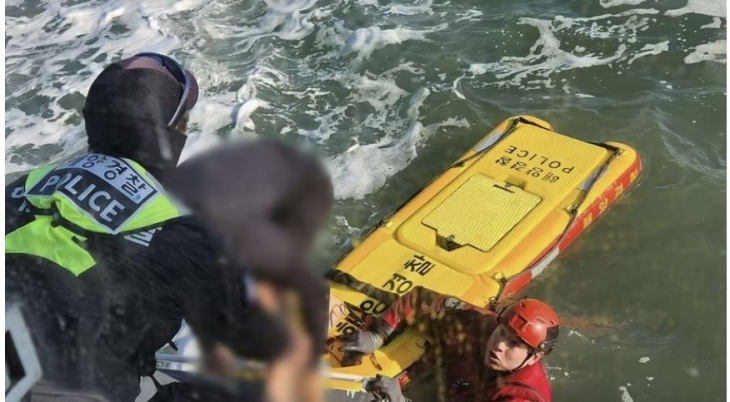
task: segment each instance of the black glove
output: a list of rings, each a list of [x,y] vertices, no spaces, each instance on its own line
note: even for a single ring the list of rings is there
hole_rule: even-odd
[[[380,319],[376,319],[374,323],[370,326],[368,330],[353,334],[345,338],[346,344],[340,348],[341,351],[348,352],[353,352],[366,354],[370,354],[384,345],[385,342],[390,339],[394,331],[386,322]]]
[[[353,334],[346,338],[346,342],[340,349],[341,351],[348,352],[354,352],[366,354],[370,354],[381,347],[385,340],[383,336],[376,332],[362,331]]]
[[[370,382],[366,387],[367,391],[380,400],[386,399],[391,402],[406,402],[407,400],[403,395],[398,380],[394,378],[386,377],[377,374],[375,381]]]

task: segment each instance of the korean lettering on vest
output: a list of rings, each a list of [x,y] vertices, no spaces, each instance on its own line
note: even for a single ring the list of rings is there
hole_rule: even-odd
[[[89,154],[59,166],[44,177],[27,192],[28,195],[49,196],[55,193],[60,193],[64,195],[98,224],[106,228],[112,233],[117,233],[130,218],[159,192],[136,170],[122,159],[96,154]]]

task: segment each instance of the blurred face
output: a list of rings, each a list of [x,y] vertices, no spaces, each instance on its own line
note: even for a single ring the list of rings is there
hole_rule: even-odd
[[[294,239],[295,244],[299,246],[301,252],[306,254],[319,236],[323,234],[321,230],[325,224],[330,212],[331,203],[326,196],[316,193],[304,193],[300,192],[283,202],[274,212],[274,221]]]
[[[511,330],[501,323],[491,335],[487,344],[487,350],[484,357],[486,366],[495,371],[508,371],[516,369],[524,362],[523,367],[530,366],[539,360],[543,354],[538,352],[525,361],[530,351],[530,347],[523,341]]]

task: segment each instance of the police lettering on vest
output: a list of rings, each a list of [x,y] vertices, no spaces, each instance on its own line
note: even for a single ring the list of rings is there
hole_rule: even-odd
[[[114,234],[149,201],[158,193],[157,189],[138,172],[124,160],[96,154],[89,154],[59,166],[44,177],[26,192],[26,196],[50,196],[54,194],[61,194],[83,211],[95,222]]]
[[[144,247],[149,246],[155,233],[159,232],[162,226],[186,215],[187,210],[166,194],[162,186],[142,166],[131,160],[96,154],[88,154],[56,166],[41,167],[30,172],[26,178],[24,186],[12,190],[10,196],[15,199],[24,199],[19,211],[29,210],[33,218],[5,235],[5,254],[26,254],[50,260],[78,277],[97,263],[86,247],[79,245],[92,233],[102,236],[116,236]]]

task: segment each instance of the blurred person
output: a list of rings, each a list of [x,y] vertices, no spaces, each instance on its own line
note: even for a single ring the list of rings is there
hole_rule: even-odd
[[[267,139],[222,146],[184,162],[170,177],[170,188],[177,198],[194,212],[218,238],[223,246],[223,254],[233,263],[248,267],[254,278],[254,296],[258,304],[286,327],[289,341],[278,358],[266,361],[265,378],[260,381],[236,381],[235,357],[250,358],[247,354],[237,352],[224,344],[217,344],[202,352],[208,371],[231,386],[227,388],[214,387],[210,379],[193,379],[186,384],[171,384],[166,392],[174,397],[159,397],[153,401],[171,400],[189,401],[192,394],[203,395],[204,400],[261,400],[286,402],[299,400],[315,402],[323,399],[322,377],[319,368],[326,338],[328,291],[324,278],[316,273],[307,261],[312,244],[326,221],[333,203],[333,191],[330,177],[318,160],[282,142]],[[260,332],[264,343],[267,338],[267,327],[251,328]],[[255,391],[252,382],[262,387]]]

